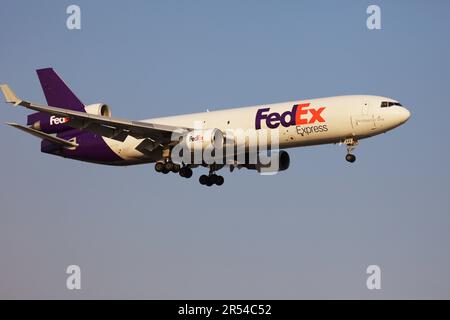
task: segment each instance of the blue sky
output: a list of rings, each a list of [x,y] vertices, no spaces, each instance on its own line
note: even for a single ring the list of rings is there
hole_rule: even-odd
[[[249,171],[226,173],[223,188],[205,188],[197,183],[198,172],[191,181],[172,175],[156,175],[152,165],[119,168],[98,166],[40,154],[39,141],[2,124],[0,128],[2,163],[0,167],[0,298],[212,298],[366,298],[450,298],[449,144],[448,126],[450,93],[450,41],[450,5],[448,1],[197,1],[77,1],[82,13],[82,30],[70,31],[66,27],[68,1],[3,1],[0,17],[0,83],[7,82],[20,95],[32,101],[45,102],[34,69],[53,66],[85,103],[108,102],[115,117],[139,119],[241,106],[347,94],[375,94],[399,99],[413,114],[408,123],[394,131],[362,142],[355,152],[359,159],[353,166],[344,162],[345,147],[332,145],[289,150],[292,168],[276,176],[261,176]],[[72,263],[82,267],[82,290],[75,292],[65,289],[65,268]],[[369,291],[366,287],[366,267],[375,263],[382,269],[382,291]],[[368,31],[366,9],[371,3],[381,6],[382,30]],[[1,103],[0,120],[25,123],[27,112]]]

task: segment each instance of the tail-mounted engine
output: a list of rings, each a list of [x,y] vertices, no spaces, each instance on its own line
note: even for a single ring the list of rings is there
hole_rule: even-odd
[[[96,103],[98,104],[92,104],[85,107],[86,113],[111,118],[112,115],[109,106],[106,104],[100,103]]]

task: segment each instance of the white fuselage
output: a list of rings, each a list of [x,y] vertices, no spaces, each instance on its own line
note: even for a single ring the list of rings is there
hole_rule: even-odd
[[[294,101],[272,104],[264,104],[248,107],[238,108],[143,120],[143,122],[191,128],[200,126],[204,129],[211,129],[216,128],[224,132],[239,130],[258,130],[263,129],[278,130],[279,142],[279,149],[342,142],[351,138],[357,140],[373,136],[390,130],[406,122],[410,116],[410,112],[396,101],[386,97],[358,95]],[[124,142],[104,138],[109,147],[127,163],[153,162],[160,160],[160,154],[150,155],[141,153],[134,148],[142,141],[129,136]]]

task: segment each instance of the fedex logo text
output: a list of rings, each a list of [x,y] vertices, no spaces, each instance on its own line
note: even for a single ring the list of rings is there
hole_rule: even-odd
[[[256,130],[261,129],[261,121],[265,119],[266,126],[270,129],[274,129],[278,128],[280,124],[284,127],[287,127],[295,125],[297,126],[309,124],[313,124],[317,122],[322,123],[326,120],[321,116],[322,112],[327,108],[321,107],[317,109],[313,108],[309,108],[310,104],[308,103],[302,104],[294,105],[292,109],[281,114],[275,112],[269,114],[270,108],[263,108],[258,110],[256,115],[255,122],[255,126]]]
[[[58,125],[63,124],[69,122],[69,119],[64,117],[60,117],[52,116],[50,118],[50,125]]]

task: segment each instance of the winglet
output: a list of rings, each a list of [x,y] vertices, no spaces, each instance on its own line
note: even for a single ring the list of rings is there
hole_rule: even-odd
[[[17,105],[18,105],[22,102],[15,94],[7,84],[2,84],[4,85],[0,85],[0,88],[3,93],[4,96],[7,103],[11,103]]]

